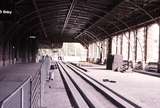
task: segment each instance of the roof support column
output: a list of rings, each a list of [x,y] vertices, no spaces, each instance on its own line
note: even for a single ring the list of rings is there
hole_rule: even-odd
[[[118,54],[118,36],[116,36],[116,54]]]
[[[9,64],[11,64],[11,42],[9,40],[8,45],[8,56]]]
[[[89,50],[89,46],[87,49],[87,56],[86,61],[89,62],[89,55],[90,51]]]
[[[108,57],[112,54],[112,40],[111,36],[108,40],[108,45],[107,43],[108,47],[106,48],[109,48],[105,50],[109,50],[106,52],[108,52],[106,58],[106,69],[108,69],[107,65],[107,61]]]
[[[158,21],[159,31],[159,52],[158,65],[158,73],[160,73],[160,20]]]
[[[147,25],[144,29],[144,62],[146,65],[147,57],[147,44],[148,32],[148,27]]]
[[[122,56],[123,52],[122,54],[123,50],[123,34],[121,34],[120,39],[121,37],[120,49],[120,53]]]
[[[138,61],[137,60],[137,30],[135,30],[134,33],[134,62]]]
[[[128,62],[130,59],[130,31],[129,31],[128,44]]]
[[[112,39],[111,36],[108,40],[108,52],[107,56],[111,55],[112,51]]]

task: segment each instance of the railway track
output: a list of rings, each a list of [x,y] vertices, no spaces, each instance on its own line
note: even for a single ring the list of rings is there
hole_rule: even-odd
[[[107,89],[102,85],[96,81],[92,78],[86,75],[83,69],[77,67],[71,64],[67,63],[58,62],[57,64],[66,89],[71,103],[74,108],[139,108],[141,107],[131,102],[126,101],[126,100],[121,98],[111,91]]]

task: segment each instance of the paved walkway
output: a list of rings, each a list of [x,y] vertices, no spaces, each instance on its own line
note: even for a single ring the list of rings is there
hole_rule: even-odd
[[[44,105],[48,107],[46,108],[72,108],[68,97],[62,80],[60,74],[58,70],[54,70],[54,80],[52,80],[48,82],[47,83],[45,89],[45,100],[44,98],[46,105]]]
[[[113,90],[129,100],[130,100],[144,108],[160,108],[160,78],[147,75],[141,74],[135,72],[129,71],[124,73],[111,71],[112,70],[105,70],[105,66],[91,65],[91,63],[88,67],[87,65],[83,66],[83,67],[89,71],[86,73],[97,80]],[[107,80],[104,83],[103,79]]]

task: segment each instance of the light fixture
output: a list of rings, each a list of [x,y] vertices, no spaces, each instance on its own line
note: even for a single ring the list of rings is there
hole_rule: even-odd
[[[36,36],[29,36],[30,39],[36,39]]]

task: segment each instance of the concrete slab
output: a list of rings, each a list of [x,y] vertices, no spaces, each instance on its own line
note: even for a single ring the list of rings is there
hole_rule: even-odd
[[[89,71],[87,72],[86,73],[92,77],[108,87],[126,98],[134,102],[143,107],[148,108],[159,108],[160,106],[160,78],[155,77],[142,74],[137,73],[130,71],[124,73],[111,71],[112,70],[104,70],[104,67],[106,66],[88,66],[90,67],[85,66],[83,67]],[[104,82],[103,79],[110,80]],[[112,82],[110,81],[114,81],[114,83]]]
[[[62,80],[60,74],[58,70],[54,70],[54,79],[49,81],[46,85],[45,88],[45,102],[44,102],[46,107],[49,108],[72,108],[68,97]]]

